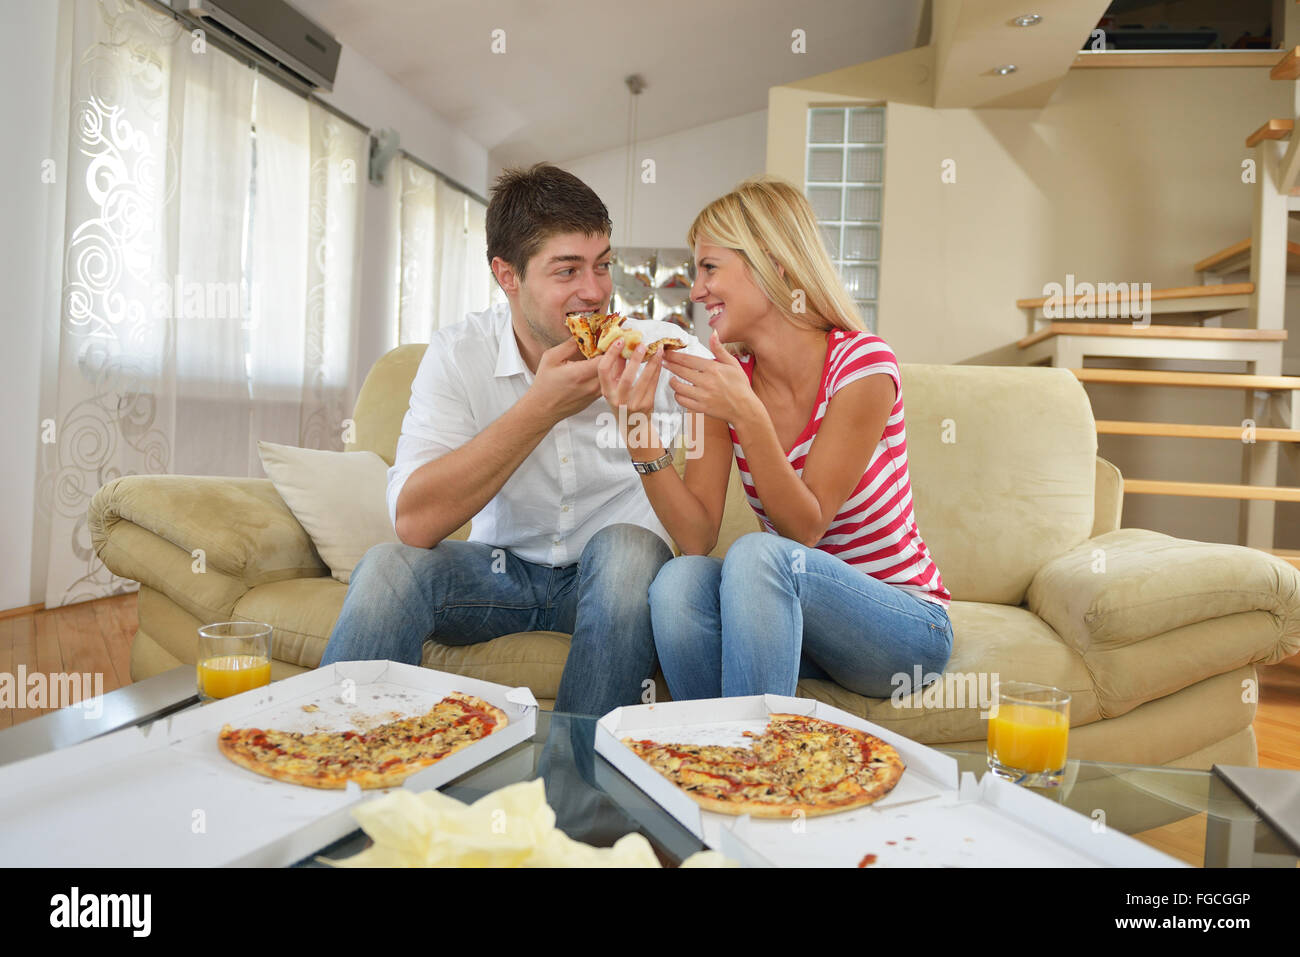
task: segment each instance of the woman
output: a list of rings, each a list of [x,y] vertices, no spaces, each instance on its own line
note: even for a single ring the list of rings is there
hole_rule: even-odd
[[[650,590],[652,623],[659,660],[674,699],[775,693],[794,696],[799,677],[826,677],[859,694],[887,698],[902,684],[910,691],[913,671],[941,673],[951,651],[950,597],[918,531],[911,505],[899,367],[890,346],[865,330],[824,248],[811,206],[799,190],[780,180],[761,176],[747,181],[700,212],[687,234],[698,267],[691,298],[708,308],[713,360],[660,350],[641,371],[644,345],[627,361],[616,344],[600,361],[602,392],[624,426],[624,438],[650,437],[629,447],[634,462],[660,465],[641,476],[650,503],[683,554],[663,566]],[[651,413],[658,377],[665,367],[681,407],[705,415],[701,455],[688,460],[684,477],[664,466],[664,451],[652,429],[636,430],[637,413]],[[733,452],[751,505],[765,530],[740,537],[721,560],[706,556],[718,539]],[[742,344],[745,352],[733,355],[723,344]]]

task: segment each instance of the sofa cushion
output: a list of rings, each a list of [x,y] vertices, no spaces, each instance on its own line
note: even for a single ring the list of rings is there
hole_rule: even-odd
[[[1300,578],[1288,563],[1265,552],[1247,547],[1184,540],[1145,529],[1125,528],[1096,537],[1044,564],[1032,581],[1026,597],[1028,607],[1051,625],[1066,643],[1082,654],[1118,648],[1195,623],[1258,610],[1273,616],[1274,627],[1265,642],[1243,650],[1244,660],[1272,663],[1300,650],[1300,618],[1293,611],[1300,602]]]
[[[906,412],[907,452],[916,524],[954,600],[1019,605],[1033,576],[1043,564],[1087,539],[1093,528],[1096,473],[1096,432],[1088,395],[1071,371],[1064,368],[902,364]]]
[[[171,475],[127,475],[104,484],[92,499],[87,519],[94,546],[107,566],[134,561],[147,567],[151,563],[137,558],[135,545],[118,548],[112,564],[104,553],[108,544],[121,528],[135,526],[190,555],[181,562],[180,577],[191,573],[191,561],[200,559],[192,574],[202,574],[214,569],[247,586],[328,573],[309,537],[279,495],[271,481],[264,479]],[[114,573],[148,584],[154,584],[131,569]]]
[[[267,622],[273,626],[272,655],[275,659],[308,668],[318,667],[347,593],[347,586],[330,577],[320,577],[268,584],[251,589],[236,604],[234,617],[238,619]]]
[[[1094,650],[1083,657],[1094,680],[1102,715],[1108,718],[1124,714],[1134,708],[1192,685],[1211,675],[1223,674],[1262,661],[1260,649],[1275,646],[1277,626],[1275,618],[1261,610],[1202,621],[1176,628],[1147,640],[1126,645]],[[1258,699],[1258,685],[1234,688],[1232,694],[1235,699],[1252,703]]]
[[[536,697],[554,698],[558,692],[560,679],[569,650],[570,637],[562,633],[540,631],[503,636],[483,643],[463,646],[446,646],[431,640],[424,643],[422,664],[435,670],[464,675],[510,686],[528,686]]]
[[[368,549],[378,544],[399,542],[388,514],[386,496],[388,465],[376,454],[369,451],[343,452],[301,448],[259,441],[258,448],[263,467],[287,506],[310,536],[314,546],[336,580],[348,584],[353,569]]]
[[[252,589],[235,605],[235,618],[269,622],[273,627],[273,658],[308,668],[318,667],[347,593],[347,587],[331,578],[316,578],[276,583]],[[569,636],[552,632],[533,632],[503,636],[480,644],[453,647],[426,640],[422,650],[422,665],[436,670],[465,675],[512,686],[527,685],[537,697],[555,698],[569,647]]]
[[[1067,755],[1072,759],[1139,765],[1171,764],[1208,770],[1215,753],[1221,762],[1254,766],[1257,762],[1252,730],[1256,704],[1242,701],[1239,693],[1242,683],[1257,677],[1252,665],[1222,674],[1210,676],[1184,689],[1146,703],[1125,714],[1071,729]],[[1100,786],[1113,775],[1125,775],[1120,769],[1095,769],[1085,776]],[[954,749],[984,752],[987,738],[983,737],[953,745]],[[1196,787],[1185,780],[1180,787]],[[1086,778],[1081,772],[1076,787]],[[1149,781],[1148,786],[1159,786],[1160,782]],[[1209,760],[1193,757],[1202,754]]]
[[[1031,681],[1052,685],[1071,693],[1070,726],[1086,725],[1102,717],[1092,679],[1083,660],[1060,640],[1041,620],[1024,608],[986,603],[953,601],[949,611],[954,633],[954,646],[942,680],[925,689],[887,698],[868,698],[848,690],[831,681],[808,679],[800,680],[797,693],[831,704],[916,740],[937,743],[966,741],[987,736],[987,725],[981,714],[990,704],[995,675],[1001,681]],[[944,692],[941,698],[935,698],[941,686]]]

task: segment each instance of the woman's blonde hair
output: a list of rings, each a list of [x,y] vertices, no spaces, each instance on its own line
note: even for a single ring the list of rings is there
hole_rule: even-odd
[[[731,192],[710,203],[698,214],[687,233],[687,243],[693,251],[699,242],[726,247],[739,253],[762,292],[788,321],[804,329],[866,331],[856,305],[843,286],[826,249],[810,203],[800,190],[779,177],[764,175],[745,180]]]

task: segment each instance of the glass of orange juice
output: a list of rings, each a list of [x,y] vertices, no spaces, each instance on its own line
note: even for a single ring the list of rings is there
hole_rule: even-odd
[[[199,697],[205,701],[226,697],[269,684],[271,679],[271,646],[272,626],[268,623],[244,621],[209,624],[198,629],[197,684]]]
[[[987,754],[989,769],[1000,777],[1031,787],[1054,787],[1060,785],[1066,765],[1069,723],[1070,694],[1054,687],[1025,682],[998,682],[996,706],[989,712]]]

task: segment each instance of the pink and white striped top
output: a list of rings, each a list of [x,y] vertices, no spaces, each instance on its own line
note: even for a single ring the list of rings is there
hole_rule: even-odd
[[[814,413],[786,457],[799,476],[832,397],[847,384],[873,374],[888,374],[895,383],[896,399],[884,431],[862,477],[816,546],[883,582],[897,586],[916,597],[948,607],[952,599],[922,539],[913,516],[911,487],[907,466],[901,375],[895,355],[883,339],[868,333],[834,329],[827,333],[827,352]],[[733,447],[747,499],[767,531],[776,533],[762,507],[735,431],[730,430]],[[753,355],[737,356],[752,383],[754,360]]]

